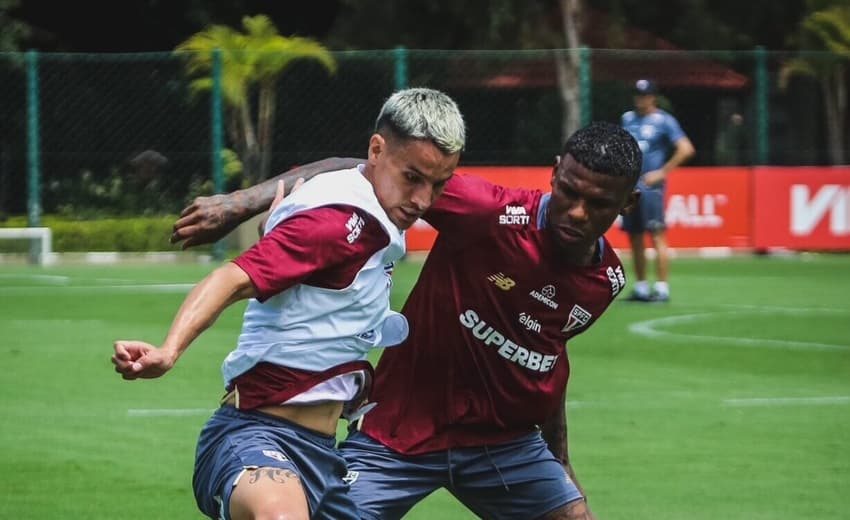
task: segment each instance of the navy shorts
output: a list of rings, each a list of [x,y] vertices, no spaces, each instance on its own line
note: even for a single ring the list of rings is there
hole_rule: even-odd
[[[230,406],[223,406],[217,410],[202,429],[197,447],[193,485],[196,501],[201,511],[211,518],[229,520],[229,502],[235,483],[245,470],[260,467],[269,467],[290,470],[298,474],[305,492],[312,519],[337,520],[358,519],[356,507],[348,494],[348,484],[344,481],[347,471],[344,460],[336,449],[334,437],[323,435],[301,427],[294,423],[258,412],[238,410]]]
[[[582,496],[560,463],[552,454],[538,431],[510,442],[486,447],[460,448],[419,455],[402,455],[384,446],[367,435],[354,431],[339,445],[348,464],[351,483],[350,497],[356,502],[363,520],[386,520],[399,519],[418,502],[437,489],[445,488],[473,513],[485,519],[531,519],[540,517]]]
[[[644,232],[650,232],[663,231],[666,227],[664,215],[664,188],[652,188],[640,187],[640,197],[638,205],[631,213],[622,217],[622,229],[630,234],[640,234]]]

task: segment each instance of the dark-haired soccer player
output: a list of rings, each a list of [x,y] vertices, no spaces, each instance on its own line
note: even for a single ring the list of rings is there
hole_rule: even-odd
[[[622,264],[603,235],[619,214],[631,209],[638,197],[634,187],[640,173],[641,153],[635,140],[617,125],[595,122],[570,136],[552,171],[551,192],[500,187],[470,175],[455,175],[447,184],[443,195],[422,217],[440,232],[402,311],[410,322],[411,334],[400,347],[384,353],[377,367],[372,397],[375,407],[356,424],[341,448],[350,468],[351,495],[365,519],[401,518],[414,504],[443,486],[479,517],[498,519],[569,519],[592,518],[569,461],[564,401],[569,370],[566,342],[592,326],[626,284]],[[237,219],[259,212],[270,201],[261,185],[238,194],[196,200],[175,225],[174,241],[189,239],[192,245],[217,239]],[[291,179],[318,174],[328,163],[303,167],[282,175]]]

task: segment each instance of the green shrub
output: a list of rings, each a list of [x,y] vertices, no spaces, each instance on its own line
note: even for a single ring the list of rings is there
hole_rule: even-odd
[[[97,252],[101,251],[132,252],[164,251],[179,250],[178,246],[172,245],[168,242],[176,216],[170,215],[153,217],[109,218],[94,220],[72,220],[61,217],[47,215],[42,218],[42,226],[51,228],[53,233],[53,251],[58,252]],[[26,216],[11,217],[0,223],[0,227],[27,227]],[[0,251],[21,251],[21,244],[7,246],[2,243],[14,241],[0,241]]]

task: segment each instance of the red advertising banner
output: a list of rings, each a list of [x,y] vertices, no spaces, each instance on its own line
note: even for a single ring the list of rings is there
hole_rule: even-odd
[[[792,249],[850,250],[850,167],[759,167],[754,169],[754,247],[759,248],[784,247]]]
[[[723,247],[752,247],[751,225],[752,219],[752,186],[750,169],[736,167],[712,168],[690,167],[677,169],[668,179],[666,211],[669,246],[676,248]],[[477,175],[502,186],[550,190],[551,167],[459,167],[458,173]],[[420,219],[407,233],[408,250],[413,251],[429,250],[436,236],[436,231]],[[620,230],[619,221],[605,234],[614,247],[624,249],[629,247],[627,235]]]
[[[668,176],[665,205],[666,238],[670,247],[679,248],[729,247],[734,248],[751,247],[752,195],[752,185],[749,168],[737,167],[689,167],[676,169]],[[614,228],[608,233],[609,241]],[[625,240],[624,248],[629,246]]]

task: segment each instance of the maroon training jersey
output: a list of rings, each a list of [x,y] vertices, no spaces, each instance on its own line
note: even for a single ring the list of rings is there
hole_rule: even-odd
[[[337,204],[302,211],[278,224],[249,249],[233,260],[250,278],[258,293],[257,300],[261,302],[299,283],[316,287],[339,290],[349,286],[370,257],[388,245],[389,238],[377,220],[366,212],[352,206]],[[363,221],[356,240],[347,240],[350,230],[347,226],[353,214]]]
[[[377,406],[365,416],[360,430],[404,454],[417,454],[460,447],[502,443],[534,430],[563,405],[562,397],[569,373],[566,340],[586,330],[605,310],[626,284],[621,261],[604,238],[600,239],[600,255],[592,266],[573,266],[561,261],[544,223],[549,194],[536,190],[503,188],[473,176],[455,175],[424,218],[440,232],[402,311],[410,323],[411,334],[403,344],[382,353],[371,397]]]

